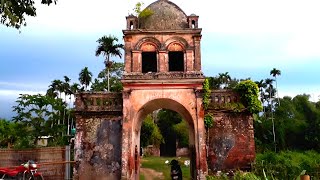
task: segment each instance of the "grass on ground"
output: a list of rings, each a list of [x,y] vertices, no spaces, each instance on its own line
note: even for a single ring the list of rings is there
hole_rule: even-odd
[[[185,166],[184,163],[185,160],[189,160],[190,159],[186,157],[182,157],[179,159],[176,157],[156,157],[152,156],[148,157],[144,157],[141,159],[141,163],[143,168],[149,168],[154,170],[158,172],[163,172],[164,178],[166,179],[170,179],[170,165],[164,163],[167,159],[169,162],[174,159],[176,159],[178,160],[182,170],[183,179],[191,179],[190,176],[190,166]]]

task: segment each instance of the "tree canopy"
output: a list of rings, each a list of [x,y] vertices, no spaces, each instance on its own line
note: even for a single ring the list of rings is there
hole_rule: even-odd
[[[8,27],[12,27],[18,29],[22,28],[20,27],[22,26],[26,26],[26,21],[25,17],[28,16],[36,16],[36,12],[35,1],[33,0],[1,0],[0,3],[0,14],[1,18],[0,20],[1,24],[5,25]],[[53,3],[56,4],[58,0],[41,0],[41,4],[49,5]]]

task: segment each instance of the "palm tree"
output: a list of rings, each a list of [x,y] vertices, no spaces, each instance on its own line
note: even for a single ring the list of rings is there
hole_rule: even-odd
[[[257,84],[257,85],[259,89],[260,93],[260,99],[262,103],[263,107],[263,111],[265,115],[265,104],[264,106],[265,99],[264,92],[264,88],[267,88],[267,83],[265,83],[265,81],[263,79],[259,81],[254,82]]]
[[[89,86],[92,79],[92,74],[88,69],[88,67],[85,67],[84,70],[83,68],[79,74],[79,80],[81,84],[85,87],[85,89],[86,91],[88,86]]]
[[[73,95],[79,91],[80,90],[79,86],[81,86],[77,83],[73,83],[70,88],[71,92]]]
[[[98,39],[97,41],[99,44],[95,53],[96,56],[98,56],[102,54],[106,58],[104,62],[105,65],[107,70],[107,89],[108,93],[110,91],[109,74],[109,69],[111,68],[112,64],[112,62],[110,62],[110,56],[119,56],[117,57],[121,58],[122,54],[120,50],[123,48],[123,44],[115,44],[118,40],[119,39],[111,35],[108,36],[104,36]]]
[[[61,94],[63,90],[63,82],[60,80],[56,79],[54,80],[53,80],[49,86],[49,89],[47,91],[47,95],[54,98],[58,98],[61,99]],[[59,119],[57,120],[58,122],[56,123],[60,124],[61,114],[61,113],[58,109],[58,115]]]
[[[272,96],[274,96],[274,89],[272,84],[274,80],[274,79],[267,78],[265,81],[265,83],[266,83],[268,87],[267,91],[269,94],[269,106],[271,115],[272,125],[273,139],[274,145],[274,149],[276,153],[276,142],[275,127],[273,116],[273,107]]]
[[[227,73],[229,72],[224,72],[226,73],[219,73],[219,77],[217,78],[219,78],[222,85],[224,85],[223,89],[224,88],[228,88],[228,84],[231,80],[231,76]]]
[[[47,95],[54,97],[56,96],[54,95],[59,95],[59,98],[61,98],[61,93],[63,90],[63,82],[60,80],[57,79],[53,80],[49,86],[49,89],[47,91]]]
[[[281,75],[281,71],[275,68],[274,68],[270,71],[270,75],[272,75],[275,79],[276,84],[276,88],[277,92],[276,90],[277,95],[278,103],[280,106],[280,102],[278,92],[277,81],[276,77]]]

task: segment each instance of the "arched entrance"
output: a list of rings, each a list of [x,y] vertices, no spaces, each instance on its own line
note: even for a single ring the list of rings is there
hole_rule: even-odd
[[[195,132],[194,125],[195,123],[190,114],[183,105],[171,99],[154,99],[154,100],[147,102],[138,112],[136,116],[137,123],[135,123],[134,132],[134,139],[135,139],[134,143],[136,143],[138,148],[140,146],[140,140],[141,126],[143,121],[147,115],[156,110],[164,108],[174,111],[181,115],[188,125],[189,137],[189,145],[190,155],[189,155],[191,162],[190,171],[191,169],[190,174],[193,175],[192,170],[194,169],[196,160],[191,158],[195,158]],[[135,159],[135,161],[139,162],[141,160],[139,159]],[[136,172],[140,172],[139,169],[140,166],[138,166],[138,171]],[[139,148],[138,149],[138,150],[142,150]]]
[[[202,101],[197,97],[194,89],[173,89],[153,88],[148,90],[142,89],[136,89],[126,93],[123,98],[123,115],[124,117],[122,133],[122,178],[135,179],[139,176],[139,172],[140,156],[138,155],[140,150],[140,138],[141,126],[144,118],[149,114],[155,110],[164,108],[175,111],[181,115],[187,122],[189,126],[189,142],[191,165],[190,170],[191,176],[197,179],[204,176],[207,167],[206,162],[205,135],[205,131],[203,119],[203,110],[201,105]]]

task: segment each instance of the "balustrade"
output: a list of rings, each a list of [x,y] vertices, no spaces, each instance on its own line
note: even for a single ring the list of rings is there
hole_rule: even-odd
[[[76,107],[76,111],[89,111],[93,112],[110,111],[122,111],[122,93],[99,92],[82,92],[84,93],[80,93],[76,94],[76,103],[75,101]]]

